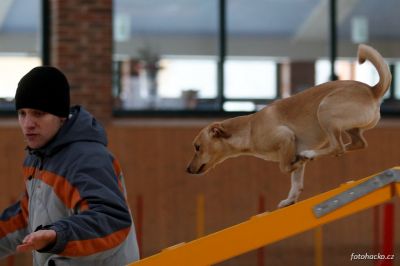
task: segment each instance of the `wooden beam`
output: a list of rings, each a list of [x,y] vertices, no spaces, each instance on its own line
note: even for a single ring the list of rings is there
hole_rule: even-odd
[[[356,188],[356,192],[364,188],[365,183],[370,179],[378,177],[385,173],[381,173],[356,181],[348,182],[337,188],[300,202],[291,206],[268,213],[263,213],[252,217],[247,221],[195,240],[187,243],[181,243],[166,249],[160,253],[149,257],[132,264],[129,266],[174,265],[186,265],[197,266],[212,265],[247,252],[284,239],[356,213],[383,203],[392,199],[397,193],[393,192],[394,183],[388,184],[380,187],[354,200],[347,203],[343,206],[323,215],[319,219],[313,211],[314,207],[342,193],[347,193],[350,189],[362,184],[363,185]],[[400,172],[400,167],[391,169],[396,172],[396,174]],[[374,180],[373,185],[380,183]],[[398,191],[398,183],[396,185]]]

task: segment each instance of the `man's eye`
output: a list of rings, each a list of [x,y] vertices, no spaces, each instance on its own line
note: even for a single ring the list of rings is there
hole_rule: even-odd
[[[200,146],[199,145],[195,145],[195,150],[198,151],[200,150]]]
[[[35,117],[40,117],[44,115],[45,113],[42,111],[34,111],[34,113],[33,113]]]

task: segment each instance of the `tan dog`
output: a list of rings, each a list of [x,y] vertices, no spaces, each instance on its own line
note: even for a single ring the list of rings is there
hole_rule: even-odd
[[[211,124],[201,130],[194,140],[195,154],[186,171],[192,174],[203,174],[225,159],[242,155],[251,155],[267,160],[279,162],[280,170],[285,173],[291,173],[291,188],[287,199],[281,201],[278,207],[285,207],[296,202],[303,188],[303,178],[305,165],[307,161],[323,155],[334,155],[338,156],[348,151],[366,148],[367,143],[363,136],[363,131],[373,128],[380,119],[380,103],[381,99],[389,87],[391,80],[391,74],[381,55],[374,49],[366,45],[360,45],[358,51],[358,59],[361,64],[367,59],[373,63],[379,74],[380,80],[374,87],[357,81],[332,81],[311,88],[285,99],[278,100],[254,114],[233,118]],[[349,143],[343,144],[343,135],[348,135]]]

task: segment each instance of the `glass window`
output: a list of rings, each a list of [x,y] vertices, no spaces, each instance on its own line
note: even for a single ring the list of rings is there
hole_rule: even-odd
[[[114,51],[115,70],[114,94],[117,99],[115,107],[125,110],[180,110],[255,111],[276,98],[281,96],[285,97],[316,84],[328,81],[330,77],[330,63],[326,59],[329,55],[329,1],[315,0],[290,1],[240,0],[224,1],[226,36],[223,33],[220,21],[220,1],[212,0],[197,1],[193,0],[114,0]],[[368,64],[360,66],[355,62],[358,43],[368,43],[377,49],[387,58],[394,61],[399,57],[396,47],[400,37],[399,24],[399,17],[396,12],[397,0],[381,1],[377,0],[353,1],[339,0],[337,4],[337,16],[336,21],[338,37],[338,59],[335,65],[336,73],[340,79],[353,79],[372,84],[377,81],[377,72]],[[219,62],[223,63],[222,71],[217,67]],[[395,96],[400,94],[396,86]],[[223,36],[227,37],[220,43]]]
[[[313,14],[317,12],[326,12],[325,1],[315,0],[291,1],[269,1],[255,0],[250,2],[245,0],[228,0],[227,5],[227,54],[224,73],[225,82],[224,97],[228,102],[224,107],[225,111],[243,110],[254,111],[259,109],[261,103],[266,104],[280,95],[279,90],[283,91],[278,82],[281,78],[279,71],[279,65],[282,61],[289,65],[298,62],[314,64],[315,60],[325,55],[325,50],[320,47],[325,47],[327,36],[327,27],[318,27],[320,23],[315,23]],[[291,88],[303,88],[306,82],[297,81],[297,85],[293,83],[293,79],[283,81]]]
[[[191,91],[196,91],[198,98],[215,98],[217,95],[216,82],[216,72],[217,74],[215,58],[185,57],[178,58],[174,57],[166,57],[161,62],[162,69],[158,80],[159,82],[159,95],[162,97],[169,98],[173,97],[178,98],[182,96],[182,92]]]
[[[340,59],[335,62],[335,70],[339,80],[356,80],[367,84],[371,86],[375,84],[379,81],[379,77],[377,72],[374,66],[368,61],[361,65],[356,61],[351,58],[347,60]],[[329,60],[323,60],[316,60],[316,85],[329,81],[330,73],[330,64]]]
[[[319,59],[321,60],[317,60],[315,64],[315,85],[318,85],[326,82],[329,81],[330,77],[330,61],[326,59]]]
[[[354,65],[355,79],[371,85],[378,83],[379,77],[377,71],[370,62],[359,65],[356,61],[357,46],[361,43],[365,43],[370,45],[377,49],[385,58],[388,64],[394,59],[399,57],[397,46],[400,39],[400,33],[399,28],[400,18],[397,11],[398,7],[398,1],[394,0],[382,1],[376,0],[352,1],[340,0],[337,2],[338,8],[337,20],[338,30],[338,56],[341,57],[353,58]],[[399,90],[395,83],[394,86],[394,98],[398,98]],[[390,90],[386,93],[385,98],[390,98]],[[398,76],[395,70],[395,81]]]
[[[0,98],[10,100],[10,101],[14,98],[16,89],[19,81],[21,77],[34,67],[40,65],[40,60],[38,57],[18,55],[14,55],[0,54],[0,71],[1,75],[0,84]]]
[[[367,84],[371,86],[375,85],[379,80],[379,76],[377,71],[375,67],[368,61],[367,61],[362,64],[361,65],[356,62],[354,63],[355,67],[355,80],[360,81]]]
[[[114,5],[114,37],[115,49],[114,60],[120,62],[122,66],[119,72],[121,82],[114,83],[121,88],[116,88],[119,107],[126,110],[170,110],[199,109],[213,107],[217,94],[217,68],[218,12],[218,1],[212,0],[196,1],[178,0],[115,0]]]
[[[255,98],[274,99],[277,95],[277,82],[276,63],[270,59],[263,60],[260,58],[255,59],[241,58],[236,59],[232,58],[226,62],[225,67],[226,83],[224,93],[226,98],[234,99],[235,98]]]
[[[394,83],[394,87],[395,97],[396,99],[400,99],[400,63],[396,63],[394,64],[395,68],[395,70],[394,77],[395,75]]]
[[[5,1],[0,4],[0,109],[14,109],[12,101],[14,97],[18,82],[22,76],[32,68],[41,64],[40,54],[38,44],[39,44],[40,0],[31,0],[29,1]]]

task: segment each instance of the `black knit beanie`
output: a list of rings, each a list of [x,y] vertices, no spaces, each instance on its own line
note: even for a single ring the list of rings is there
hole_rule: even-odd
[[[68,117],[70,104],[69,84],[65,76],[61,71],[54,67],[48,66],[41,66],[34,68],[21,78],[18,84],[15,97],[15,104],[16,110],[23,108],[28,108],[40,110],[60,117]]]

